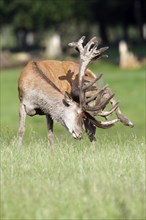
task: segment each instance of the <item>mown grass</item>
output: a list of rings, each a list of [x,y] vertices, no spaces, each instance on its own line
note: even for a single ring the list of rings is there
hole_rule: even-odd
[[[104,139],[99,138],[97,150],[94,153],[86,140],[78,143],[73,143],[70,138],[58,140],[54,146],[54,150],[49,148],[46,143],[41,139],[37,139],[37,136],[32,136],[30,143],[25,145],[20,149],[17,148],[17,143],[15,139],[8,141],[10,139],[2,140],[1,159],[1,211],[1,218],[4,219],[140,219],[144,219],[144,202],[145,198],[144,193],[144,139],[139,140],[132,136],[127,139],[120,135],[115,138],[105,134]]]
[[[55,130],[56,140],[52,150],[47,144],[47,133],[44,117],[27,117],[26,130],[23,147],[18,149],[17,142],[18,116],[17,80],[20,73],[20,69],[15,69],[2,71],[1,78],[1,219],[9,220],[16,219],[22,219],[26,220],[35,219],[97,219],[101,220],[110,219],[116,219],[141,220],[145,218],[145,137],[145,68],[134,70],[120,70],[118,67],[106,62],[102,62],[97,65],[92,65],[91,68],[96,73],[104,72],[104,76],[103,83],[108,83],[116,95],[117,100],[120,100],[120,106],[125,115],[134,122],[135,127],[131,129],[119,123],[113,128],[106,130],[97,129],[97,148],[94,152],[88,139],[85,134],[83,140],[79,141],[74,140],[67,132],[64,128],[59,125],[55,125]]]

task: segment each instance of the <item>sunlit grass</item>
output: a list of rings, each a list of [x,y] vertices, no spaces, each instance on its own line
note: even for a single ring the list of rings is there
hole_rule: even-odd
[[[3,139],[1,143],[2,144],[1,153],[1,195],[2,219],[110,219],[144,219],[144,139],[139,140],[132,136],[129,140],[123,139],[123,135],[118,135],[117,138],[106,135],[103,139],[99,138],[98,146],[95,152],[92,147],[87,145],[86,140],[79,142],[72,142],[68,138],[56,141],[53,149],[48,147],[45,141],[32,134],[29,144],[25,144],[21,149],[18,149],[15,137],[11,140]]]

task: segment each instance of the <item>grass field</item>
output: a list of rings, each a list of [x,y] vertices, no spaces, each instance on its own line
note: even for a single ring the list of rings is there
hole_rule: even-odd
[[[64,128],[57,124],[55,126],[55,132],[56,140],[52,150],[47,144],[47,131],[44,116],[27,117],[26,132],[23,146],[20,150],[17,146],[18,113],[17,80],[21,69],[4,70],[1,74],[1,219],[8,220],[55,219],[95,219],[104,220],[111,219],[143,220],[146,218],[145,213],[145,135],[145,68],[134,70],[120,70],[118,67],[106,62],[92,65],[91,69],[96,73],[104,72],[104,78],[102,83],[109,84],[113,91],[116,95],[116,99],[120,101],[120,106],[125,115],[134,123],[135,127],[131,129],[119,123],[113,128],[106,130],[97,129],[96,135],[97,141],[97,150],[94,152],[85,134],[83,140],[79,141],[74,140],[67,132]]]

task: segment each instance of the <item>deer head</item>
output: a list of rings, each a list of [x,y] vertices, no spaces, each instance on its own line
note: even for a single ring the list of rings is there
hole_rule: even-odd
[[[67,129],[72,135],[75,139],[81,139],[82,137],[83,122],[82,113],[82,108],[80,108],[79,104],[74,101],[73,100],[70,95],[66,92],[65,91],[63,102],[65,106],[64,111],[64,125]]]

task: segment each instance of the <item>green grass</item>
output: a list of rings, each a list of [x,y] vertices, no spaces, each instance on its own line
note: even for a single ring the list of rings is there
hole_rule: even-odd
[[[19,102],[17,96],[17,80],[20,73],[20,69],[15,69],[2,71],[1,78],[1,164],[1,219],[5,220],[58,219],[93,219],[106,220],[110,219],[115,220],[121,219],[130,220],[144,220],[145,218],[145,154],[145,84],[145,68],[134,70],[121,70],[117,67],[107,62],[101,62],[97,65],[93,64],[91,68],[96,73],[104,72],[104,84],[108,83],[116,95],[116,99],[120,101],[120,106],[125,115],[134,122],[135,127],[131,129],[124,126],[120,123],[113,128],[107,130],[97,129],[96,135],[97,141],[97,150],[94,152],[86,135],[84,133],[84,139],[80,141],[74,140],[67,132],[64,128],[55,123],[55,132],[56,140],[52,150],[47,144],[47,131],[44,116],[28,117],[26,125],[26,131],[23,148],[19,149],[17,145],[18,113]]]
[[[17,148],[17,143],[15,139],[10,141],[7,139],[2,141],[1,160],[2,169],[1,176],[1,219],[91,219],[144,219],[144,168],[144,139],[139,140],[132,136],[127,139],[120,135],[115,138],[105,134],[104,139],[99,138],[97,150],[93,152],[91,147],[88,146],[87,140],[77,143],[73,143],[70,138],[58,140],[54,146],[54,150],[49,149],[46,143],[41,139],[37,139],[37,135],[30,138],[30,143],[25,145],[20,149]]]

